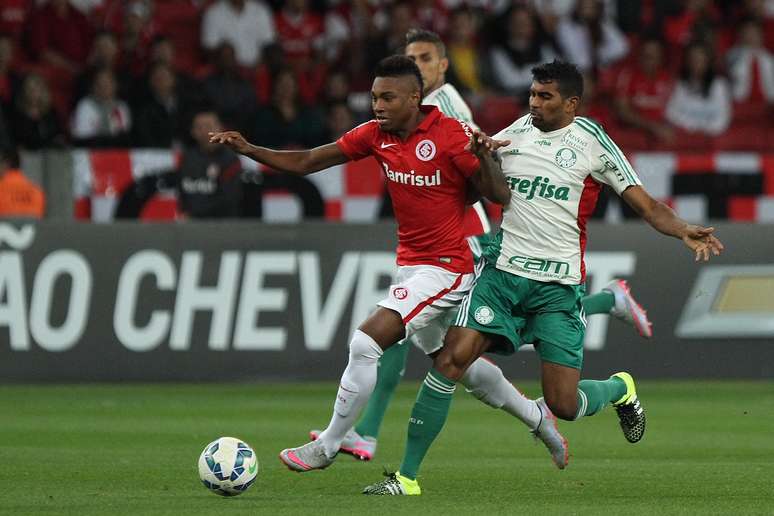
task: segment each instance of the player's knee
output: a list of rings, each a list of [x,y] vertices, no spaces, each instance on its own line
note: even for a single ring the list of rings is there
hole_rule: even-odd
[[[349,350],[349,356],[351,361],[360,362],[376,362],[382,354],[382,350],[376,342],[368,335],[360,330],[356,330],[350,343]]]
[[[544,399],[549,408],[555,416],[563,420],[571,421],[574,420],[577,413],[577,398],[573,397],[547,396]]]
[[[443,351],[434,359],[433,364],[434,369],[449,379],[455,381],[460,380],[464,372],[464,365],[461,365],[455,358],[454,354]]]

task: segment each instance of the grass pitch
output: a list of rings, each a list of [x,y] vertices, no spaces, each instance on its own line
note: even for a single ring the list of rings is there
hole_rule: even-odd
[[[359,494],[362,487],[381,478],[382,468],[399,466],[408,416],[418,385],[410,382],[400,386],[386,419],[375,461],[364,464],[342,454],[328,471],[292,474],[276,458],[280,449],[306,442],[308,429],[326,425],[335,390],[335,384],[125,385],[0,386],[0,482],[0,514],[76,514],[80,515],[211,514],[486,514],[774,514],[774,382],[641,382],[637,387],[649,420],[644,440],[635,446],[625,442],[612,409],[579,422],[560,424],[571,445],[571,464],[566,471],[556,471],[542,445],[534,444],[522,424],[458,391],[448,423],[427,458],[420,475],[421,497],[367,497]],[[222,434],[243,438],[255,448],[260,462],[259,479],[244,495],[226,499],[211,494],[199,483],[196,461],[205,444]],[[536,384],[523,383],[529,396],[538,394]]]

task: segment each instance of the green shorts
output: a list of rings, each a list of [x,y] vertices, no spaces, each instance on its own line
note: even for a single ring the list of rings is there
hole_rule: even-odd
[[[581,299],[585,294],[585,285],[568,285],[537,281],[499,270],[489,262],[464,300],[455,325],[470,328],[484,333],[502,336],[488,351],[507,355],[511,354],[524,344],[533,344],[540,355],[540,360],[578,369],[582,369],[585,322]]]

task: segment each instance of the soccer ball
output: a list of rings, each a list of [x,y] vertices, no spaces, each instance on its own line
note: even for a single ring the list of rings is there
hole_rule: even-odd
[[[222,496],[235,496],[241,494],[255,481],[258,471],[258,463],[255,453],[249,445],[239,439],[231,437],[221,437],[206,446],[199,457],[198,466],[200,478],[203,484],[212,492]]]

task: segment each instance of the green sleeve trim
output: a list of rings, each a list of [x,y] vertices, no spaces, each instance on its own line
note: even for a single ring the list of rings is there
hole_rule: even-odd
[[[634,171],[620,150],[610,138],[609,138],[601,127],[582,117],[576,117],[575,122],[583,129],[593,135],[604,149],[611,153],[611,157],[626,175],[629,182],[635,185],[640,184]]]

